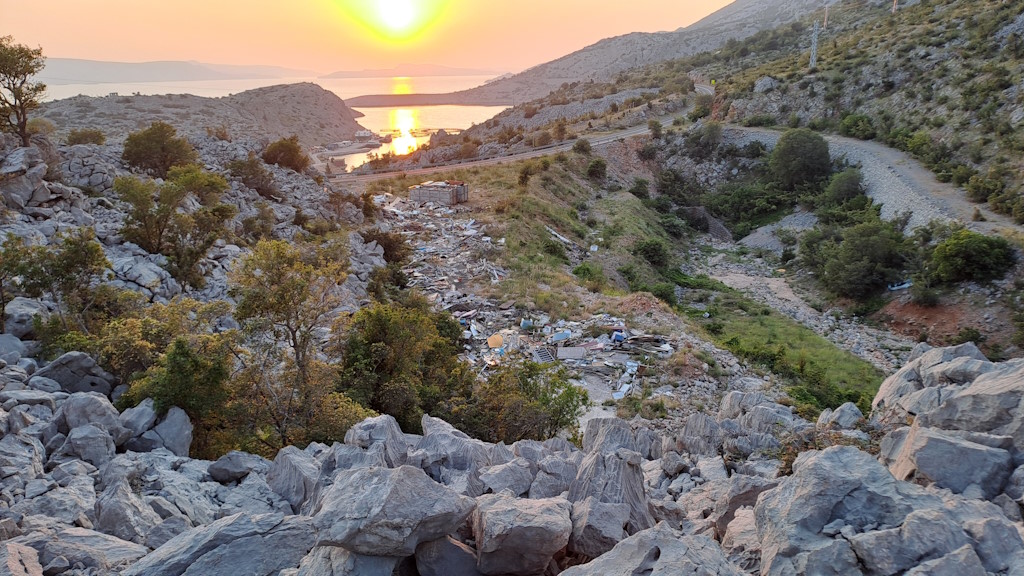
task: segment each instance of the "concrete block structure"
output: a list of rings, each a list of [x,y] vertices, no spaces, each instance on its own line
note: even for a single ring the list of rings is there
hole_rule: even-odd
[[[427,181],[409,188],[409,201],[421,204],[430,203],[451,206],[468,201],[468,186],[464,181]]]

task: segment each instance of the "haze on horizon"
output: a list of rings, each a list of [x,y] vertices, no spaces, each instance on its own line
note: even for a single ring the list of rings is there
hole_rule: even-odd
[[[335,71],[387,68],[402,64],[427,64],[515,72],[557,58],[608,37],[634,32],[669,31],[684,27],[729,4],[732,0],[634,0],[626,7],[617,0],[308,0],[291,4],[276,0],[179,0],[175,2],[141,2],[137,0],[55,0],[27,3],[16,0],[0,0],[0,36],[13,35],[17,43],[43,47],[45,56],[126,62],[189,60],[217,64],[266,65],[313,70],[324,75]]]

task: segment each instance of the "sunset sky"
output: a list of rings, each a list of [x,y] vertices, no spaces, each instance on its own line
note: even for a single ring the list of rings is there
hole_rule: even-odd
[[[600,39],[636,31],[672,30],[689,24],[727,4],[732,0],[463,0],[172,0],[48,0],[42,1],[0,0],[0,35],[13,35],[17,43],[42,47],[46,56],[134,62],[157,60],[193,60],[211,63],[276,65],[322,72],[390,67],[402,63],[425,63],[503,71],[518,71],[577,50]]]

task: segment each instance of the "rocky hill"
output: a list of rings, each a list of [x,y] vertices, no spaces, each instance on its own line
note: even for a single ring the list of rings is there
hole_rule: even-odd
[[[715,49],[730,40],[746,38],[761,30],[771,29],[799,19],[824,7],[830,0],[769,1],[739,0],[689,26],[672,32],[654,33],[634,33],[603,40],[553,61],[536,66],[513,76],[497,80],[476,88],[445,95],[423,95],[433,104],[452,104],[501,105],[525,102],[543,97],[563,84],[578,81],[608,82],[623,71]],[[379,105],[390,100],[382,95],[348,100],[350,106],[371,101]]]
[[[188,458],[193,428],[186,413],[175,407],[161,417],[149,401],[119,413],[109,401],[117,383],[85,354],[74,352],[46,364],[30,355],[31,344],[10,334],[0,336],[0,556],[5,575],[95,575],[452,575],[765,574],[1019,574],[1024,567],[1024,464],[1024,362],[989,363],[973,345],[936,349],[920,345],[911,361],[882,385],[869,421],[850,403],[809,423],[756,390],[728,392],[715,416],[696,414],[668,436],[611,417],[589,421],[580,448],[560,439],[492,444],[470,438],[442,420],[423,416],[423,435],[405,434],[389,415],[367,419],[351,428],[341,444],[283,448],[272,461],[238,451],[211,462]],[[15,334],[27,318],[8,313],[6,322]],[[869,454],[870,438],[884,435],[879,456]],[[826,448],[794,454],[808,445]]]
[[[231,137],[270,141],[296,135],[305,147],[352,139],[356,131],[363,129],[357,122],[353,113],[337,95],[311,83],[301,83],[260,88],[221,98],[207,98],[190,95],[131,96],[117,95],[96,98],[80,96],[43,104],[40,116],[56,124],[58,140],[74,129],[100,129],[111,143],[120,143],[130,133],[146,127],[153,121],[163,121],[175,126],[180,132],[190,136],[206,136],[209,130],[224,127]]]

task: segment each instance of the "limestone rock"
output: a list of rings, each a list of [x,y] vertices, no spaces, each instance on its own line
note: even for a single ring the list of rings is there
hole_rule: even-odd
[[[659,523],[655,527],[639,532],[617,544],[611,551],[586,564],[572,567],[562,572],[562,576],[630,576],[641,574],[656,576],[666,576],[682,574],[692,574],[702,576],[741,576],[741,572],[727,560],[718,545],[707,536],[684,536],[664,523]]]
[[[598,452],[614,452],[620,448],[624,448],[633,452],[638,452],[638,446],[634,435],[628,423],[618,418],[597,418],[587,421],[583,442],[583,451],[587,453]]]
[[[301,560],[300,567],[295,576],[391,576],[401,558],[368,556],[354,553],[342,548],[331,546],[314,547],[311,552]]]
[[[59,557],[65,558],[71,565],[80,564],[102,574],[120,571],[147,554],[148,549],[144,546],[119,539],[87,528],[64,528],[52,536],[52,540],[45,542],[40,553],[41,563],[48,565]]]
[[[122,539],[140,544],[145,544],[147,535],[161,520],[157,514],[137,496],[133,492],[124,479],[107,487],[97,500],[95,505],[96,519],[94,526],[96,530]]]
[[[906,576],[962,576],[970,574],[982,574],[986,573],[985,569],[977,555],[970,545],[965,545],[945,555],[940,558],[921,563],[916,567],[906,572]]]
[[[90,392],[94,391],[109,396],[115,377],[98,367],[90,355],[80,352],[68,352],[36,372],[36,376],[49,378],[59,383],[64,391],[71,392]]]
[[[0,543],[0,574],[7,576],[43,576],[43,569],[39,562],[37,550],[27,546],[13,542],[8,541]]]
[[[979,444],[947,434],[940,430],[922,427],[916,423],[912,427],[896,430],[883,439],[881,450],[881,459],[897,479],[928,483],[962,494],[972,486],[980,489],[984,498],[991,499],[1001,492],[1012,471],[1012,457],[1008,451]]]
[[[386,457],[389,466],[396,467],[405,463],[408,448],[403,434],[396,420],[391,415],[382,415],[372,418],[368,418],[357,424],[347,431],[344,440],[345,444],[368,448],[372,445],[379,442],[384,444]]]
[[[267,474],[272,464],[262,457],[244,452],[233,450],[208,466],[208,471],[211,477],[218,482],[223,483],[235,482],[244,478],[253,471]]]
[[[175,406],[170,408],[162,421],[152,430],[160,439],[163,446],[178,456],[188,456],[192,438],[193,427],[187,414],[180,408]]]
[[[115,446],[109,434],[104,430],[91,424],[87,424],[71,430],[62,446],[53,457],[54,461],[63,458],[77,458],[83,460],[96,467],[100,467],[107,463],[115,455]]]
[[[342,546],[358,554],[403,557],[412,555],[420,542],[436,540],[454,532],[463,524],[473,509],[474,501],[434,482],[421,470],[407,465],[396,468],[363,468],[337,480],[327,491],[314,515],[319,530],[318,545]]]
[[[526,494],[534,480],[529,460],[523,458],[517,458],[508,463],[486,468],[480,470],[480,478],[486,489],[493,493],[499,493],[505,490],[509,490],[517,497]]]
[[[640,454],[621,448],[611,453],[594,452],[587,455],[581,464],[576,479],[570,484],[568,497],[571,502],[578,502],[592,496],[601,502],[614,503],[626,503],[630,508],[630,519],[627,530],[630,534],[653,526],[654,522],[651,516],[643,486],[644,480]]]
[[[154,408],[154,402],[152,398],[146,398],[136,406],[125,410],[119,416],[120,424],[131,432],[131,437],[137,437],[141,435],[152,428],[158,418]]]
[[[259,515],[237,514],[223,518],[205,526],[194,528],[175,537],[123,572],[123,576],[196,576],[222,573],[225,568],[231,573],[258,576],[276,575],[280,570],[295,567],[314,545],[315,533],[311,519],[297,516],[285,517],[279,514]]]
[[[293,446],[287,446],[279,451],[267,473],[267,482],[271,488],[285,500],[290,503],[294,512],[298,512],[306,500],[312,496],[320,472],[319,467],[313,457],[307,453]]]
[[[822,413],[817,422],[818,427],[827,427],[831,426],[840,429],[852,429],[856,424],[864,419],[863,414],[857,406],[851,402],[847,402],[840,406],[834,411],[828,409]]]
[[[90,393],[73,393],[63,402],[57,415],[58,421],[62,421],[67,427],[61,427],[62,432],[66,432],[87,424],[92,424],[104,430],[109,434],[115,445],[122,445],[131,435],[131,431],[122,425],[117,411],[106,396],[94,392]]]
[[[491,494],[479,497],[472,521],[478,556],[477,568],[484,575],[516,575],[527,576],[543,572],[556,552],[567,546],[572,529],[570,514],[571,505],[563,498],[537,499],[517,499],[506,492],[502,494]]]
[[[5,305],[4,312],[5,332],[18,338],[25,339],[34,337],[34,320],[37,316],[44,321],[49,318],[49,311],[45,304],[37,300],[20,297],[15,297]]]
[[[542,459],[538,465],[539,470],[530,487],[529,498],[547,498],[557,496],[568,490],[571,483],[575,478],[578,472],[578,467],[574,461],[563,459],[553,455]]]
[[[573,526],[568,550],[594,559],[610,550],[619,542],[627,537],[625,528],[629,521],[630,509],[625,503],[606,503],[597,501],[592,496],[572,505],[571,518]]]
[[[477,558],[475,550],[449,537],[433,541],[421,543],[417,548],[415,554],[416,566],[421,576],[481,576],[476,566]]]

